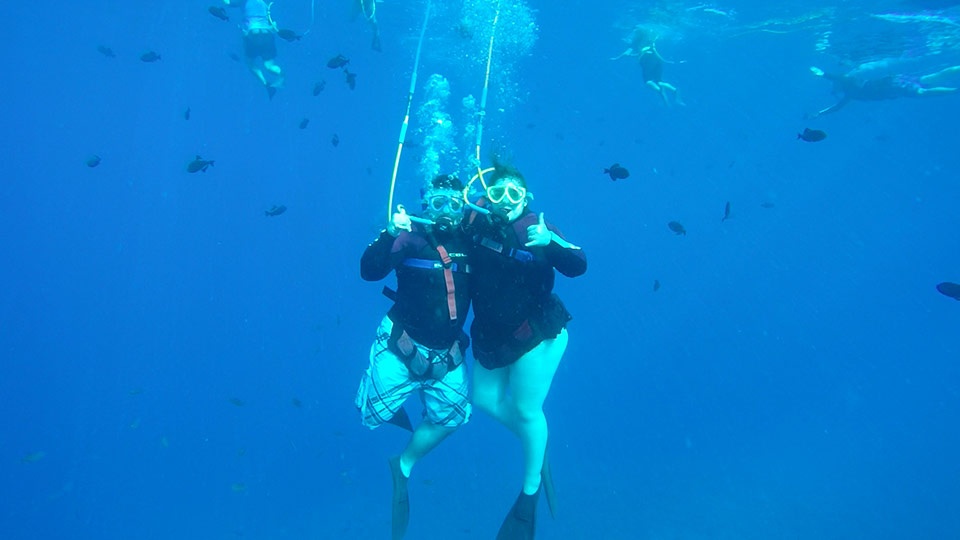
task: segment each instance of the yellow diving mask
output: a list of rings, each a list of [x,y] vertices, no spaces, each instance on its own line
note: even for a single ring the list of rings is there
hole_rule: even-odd
[[[512,181],[504,183],[486,187],[486,197],[492,204],[499,204],[506,200],[513,204],[520,204],[525,198],[527,194],[526,188]]]

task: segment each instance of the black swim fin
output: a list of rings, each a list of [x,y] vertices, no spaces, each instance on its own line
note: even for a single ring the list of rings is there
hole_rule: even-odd
[[[414,430],[410,418],[405,409],[402,407],[386,422],[394,425],[411,432],[411,434]]]
[[[496,540],[533,540],[535,535],[536,507],[542,486],[532,495],[528,495],[521,492],[500,528]]]
[[[409,522],[408,478],[403,475],[400,464],[400,456],[395,456],[389,459],[389,464],[391,472],[393,485],[392,506],[392,540],[402,540],[405,535]]]
[[[558,513],[557,504],[557,498],[548,456],[548,452],[545,452],[544,459],[541,471],[541,489],[544,493],[552,519],[556,519]]]

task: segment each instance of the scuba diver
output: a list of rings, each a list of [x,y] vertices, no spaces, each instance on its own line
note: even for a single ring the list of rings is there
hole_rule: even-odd
[[[474,243],[471,258],[471,290],[474,312],[471,334],[475,363],[473,369],[473,404],[500,422],[520,439],[524,457],[524,474],[521,491],[499,530],[497,540],[529,540],[534,538],[537,501],[542,490],[553,514],[555,507],[552,480],[546,458],[548,428],[543,406],[568,341],[566,326],[571,317],[557,295],[552,293],[556,270],[568,277],[576,277],[586,272],[587,262],[583,251],[565,240],[554,226],[528,208],[532,196],[521,173],[512,167],[497,163],[489,177],[484,196],[478,205],[471,205],[465,220],[465,230]]]
[[[274,96],[278,88],[282,86],[284,79],[281,68],[275,61],[277,53],[275,39],[277,32],[277,27],[270,14],[270,4],[262,0],[223,0],[228,7],[244,8],[244,20],[240,27],[243,34],[244,55],[248,69],[252,72],[266,89],[270,98]]]
[[[817,67],[809,68],[814,75],[833,81],[833,94],[841,96],[839,100],[834,104],[808,116],[808,118],[814,118],[839,110],[853,100],[862,101],[878,101],[909,97],[918,97],[953,94],[958,91],[958,87],[930,86],[943,83],[946,77],[960,75],[960,66],[952,66],[936,72],[918,77],[900,74],[868,79],[855,75],[859,68],[843,75],[827,73]]]
[[[395,302],[380,324],[370,351],[369,365],[360,383],[355,403],[361,413],[363,425],[373,429],[387,421],[413,432],[404,452],[388,460],[393,480],[392,539],[399,540],[404,537],[409,520],[408,478],[415,464],[469,419],[471,411],[463,356],[470,342],[463,329],[470,302],[467,256],[468,241],[460,228],[464,204],[462,181],[454,176],[441,175],[434,178],[422,192],[423,217],[407,215],[401,204],[388,225],[363,253],[360,266],[361,278],[367,281],[378,281],[395,272],[397,280],[396,292],[385,288],[383,293]],[[423,421],[414,430],[402,404],[413,393],[419,393],[425,408]]]

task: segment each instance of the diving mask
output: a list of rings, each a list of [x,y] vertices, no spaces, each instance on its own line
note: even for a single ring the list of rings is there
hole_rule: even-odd
[[[460,212],[465,204],[461,196],[441,195],[433,195],[426,201],[429,208],[436,212],[442,212],[445,210],[454,213]]]
[[[523,202],[527,194],[526,188],[511,181],[500,184],[493,185],[486,188],[486,196],[489,201],[494,204],[501,204],[506,199],[510,203],[515,205]]]

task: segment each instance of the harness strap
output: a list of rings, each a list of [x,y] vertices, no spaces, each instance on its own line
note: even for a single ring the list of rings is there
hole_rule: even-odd
[[[429,259],[408,258],[403,260],[402,264],[409,267],[422,269],[433,270],[443,269],[445,266],[443,262]],[[471,268],[469,264],[451,262],[449,266],[453,272],[469,273],[471,272]]]
[[[452,266],[453,261],[444,247],[438,244],[436,249],[440,255],[443,266],[443,271],[447,293],[447,302],[449,315],[449,319],[454,322],[458,317],[457,311],[454,280]]]
[[[502,244],[488,237],[479,237],[478,242],[481,246],[514,259],[524,262],[528,262],[533,261],[535,257],[533,253],[529,251],[513,248],[507,248]]]

